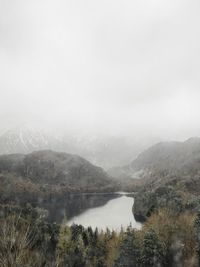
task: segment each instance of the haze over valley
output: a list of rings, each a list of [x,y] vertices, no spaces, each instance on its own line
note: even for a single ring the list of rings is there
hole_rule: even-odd
[[[200,113],[200,63],[200,2],[196,0],[123,0],[84,0],[36,0],[6,1],[0,0],[0,181],[0,267],[200,267]]]

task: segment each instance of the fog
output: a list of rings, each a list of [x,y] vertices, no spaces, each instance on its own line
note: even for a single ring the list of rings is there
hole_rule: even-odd
[[[101,135],[120,135],[133,136],[138,140],[148,138],[167,140],[175,139],[180,140],[200,135],[200,110],[199,106],[200,92],[199,88],[200,82],[200,26],[200,2],[196,0],[136,0],[132,1],[106,0],[99,1],[89,0],[82,1],[78,0],[69,1],[61,0],[54,1],[50,0],[18,0],[6,1],[0,0],[0,132],[23,123],[36,123],[63,133],[84,132],[93,133]]]

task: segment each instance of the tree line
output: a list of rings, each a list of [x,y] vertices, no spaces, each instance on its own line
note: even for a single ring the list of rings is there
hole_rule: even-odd
[[[190,213],[175,214],[171,211],[167,209],[161,209],[154,212],[151,216],[144,224],[141,230],[134,230],[131,225],[126,229],[123,229],[119,232],[109,230],[103,231],[89,227],[85,228],[80,225],[76,225],[68,226],[65,219],[61,225],[54,223],[49,223],[46,219],[45,213],[40,209],[28,206],[24,209],[14,210],[7,206],[0,210],[0,266],[5,267],[77,267],[154,267],[181,266],[186,267],[199,266],[200,258],[200,212],[196,214]]]

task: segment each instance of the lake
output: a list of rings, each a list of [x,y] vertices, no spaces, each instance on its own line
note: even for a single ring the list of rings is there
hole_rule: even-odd
[[[126,193],[118,193],[116,194],[90,194],[86,195],[90,200],[95,197],[95,201],[104,199],[103,204],[97,207],[91,207],[73,217],[68,221],[68,225],[72,225],[73,223],[82,225],[85,227],[91,226],[94,230],[96,227],[100,230],[106,230],[107,227],[111,230],[120,231],[121,227],[125,228],[131,224],[133,228],[140,229],[142,224],[138,222],[134,218],[132,210],[134,202],[134,198]]]
[[[48,219],[51,223],[55,222],[58,223],[62,223],[64,220],[68,222],[68,225],[76,224],[80,224],[86,227],[91,226],[94,230],[96,227],[100,230],[104,230],[108,228],[112,230],[120,231],[121,227],[126,228],[131,224],[133,228],[140,229],[141,227],[141,223],[137,222],[134,217],[132,210],[134,202],[133,194],[122,192],[117,192],[115,193],[73,193],[67,194],[63,197],[61,199],[57,198],[52,198],[51,200],[41,204],[41,207],[48,211]]]

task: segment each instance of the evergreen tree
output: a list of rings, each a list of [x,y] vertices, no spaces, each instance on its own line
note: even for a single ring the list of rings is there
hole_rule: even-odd
[[[83,235],[79,234],[75,243],[75,247],[73,251],[73,254],[71,256],[73,259],[73,265],[71,266],[76,267],[84,267],[86,263],[86,253],[84,243],[82,237],[82,236]]]
[[[119,254],[114,266],[117,267],[137,267],[140,253],[138,248],[137,241],[136,239],[134,230],[129,227],[126,232],[125,235],[125,236],[120,247]]]
[[[63,223],[61,226],[60,231],[57,248],[56,254],[57,264],[59,266],[65,266],[65,264],[68,266],[70,266],[70,256],[72,252],[73,246],[72,248],[71,236],[72,236],[70,227],[67,226]]]
[[[62,225],[61,227],[58,244],[57,249],[57,265],[60,267],[64,266],[73,267],[83,267],[85,266],[85,262],[86,252],[84,242],[82,236],[83,227],[75,225],[71,226],[71,228],[65,225],[64,226]]]
[[[196,217],[195,221],[195,225],[196,239],[196,249],[198,257],[199,264],[200,266],[200,210],[199,210]]]
[[[156,233],[153,229],[150,229],[150,230],[146,232],[143,241],[143,246],[141,260],[142,266],[147,267],[164,266],[164,257],[163,248],[160,242]]]

